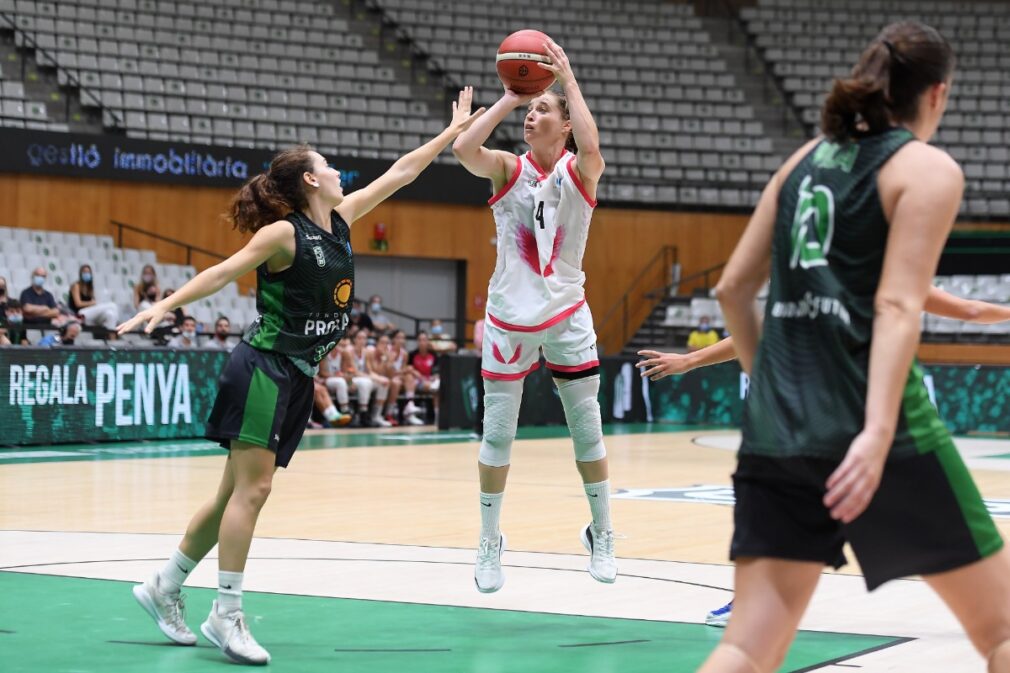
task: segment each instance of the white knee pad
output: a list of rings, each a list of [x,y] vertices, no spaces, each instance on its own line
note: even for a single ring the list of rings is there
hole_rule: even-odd
[[[603,439],[601,414],[598,398],[600,381],[598,374],[585,378],[558,382],[558,389],[568,425],[573,441],[576,460],[580,462],[595,462],[607,456]]]
[[[368,405],[371,394],[374,388],[374,383],[370,377],[364,376],[353,377],[353,382],[357,390],[359,403],[363,407]]]
[[[326,383],[327,387],[335,396],[339,405],[347,405],[349,401],[348,390],[348,385],[346,379],[340,376],[335,376],[326,378]]]
[[[515,437],[523,389],[523,381],[505,381],[485,380],[483,436],[479,456],[479,462],[490,467],[502,467],[510,464],[511,447]]]

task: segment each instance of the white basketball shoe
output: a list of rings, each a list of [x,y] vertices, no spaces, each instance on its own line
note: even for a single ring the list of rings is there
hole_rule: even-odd
[[[160,630],[172,641],[177,644],[189,646],[195,645],[197,641],[196,635],[189,629],[185,622],[185,615],[184,596],[180,593],[164,593],[159,588],[159,574],[155,573],[153,577],[141,584],[134,586],[132,590],[136,600],[155,621]]]
[[[201,626],[201,631],[207,639],[220,649],[225,655],[237,663],[249,665],[267,665],[270,660],[270,655],[253,637],[245,621],[243,612],[239,610],[223,615],[218,614],[216,599],[207,619]]]
[[[492,593],[498,591],[503,586],[505,579],[501,563],[501,556],[507,543],[505,534],[501,533],[496,541],[484,536],[480,538],[477,554],[474,578],[477,589],[482,593]]]
[[[582,529],[580,536],[583,545],[591,554],[588,570],[593,578],[602,583],[614,583],[617,575],[617,566],[614,553],[614,535],[612,530],[599,530],[590,523]]]

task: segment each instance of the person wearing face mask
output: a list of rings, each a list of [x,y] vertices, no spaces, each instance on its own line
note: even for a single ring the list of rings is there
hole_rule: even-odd
[[[33,270],[32,285],[23,290],[20,296],[20,301],[24,317],[25,326],[40,326],[59,325],[66,321],[62,317],[54,297],[44,286],[47,279],[47,271],[42,267],[38,267]]]
[[[444,327],[441,320],[435,319],[431,322],[430,333],[430,346],[431,350],[439,354],[452,353],[457,350],[457,346],[455,342],[451,340]]]
[[[58,333],[48,333],[39,341],[37,345],[46,347],[59,346],[73,346],[81,331],[81,326],[79,322],[75,321],[70,321],[61,326]]]
[[[709,316],[702,316],[696,329],[692,330],[688,338],[687,346],[689,351],[693,352],[709,346],[713,345],[719,341],[720,337],[717,331],[711,327],[711,321]]]
[[[168,342],[168,348],[197,348],[196,330],[197,324],[196,319],[191,316],[187,316],[182,323],[180,333]]]
[[[372,330],[381,332],[392,331],[396,329],[395,325],[386,315],[382,313],[382,298],[378,295],[373,295],[370,300],[368,315],[373,326]]]
[[[153,266],[148,264],[143,267],[139,282],[134,284],[134,305],[139,310],[146,310],[162,299],[162,295],[160,287],[157,280],[157,275]]]
[[[361,329],[365,329],[370,332],[374,330],[374,325],[366,310],[362,301],[355,299],[352,304],[352,308],[350,314],[350,321],[347,334],[350,338],[352,335],[352,330]]]
[[[20,301],[17,299],[8,299],[4,307],[3,314],[3,323],[7,328],[7,337],[12,344],[17,345],[27,345],[23,322],[23,316]]]
[[[204,348],[226,351],[230,353],[235,346],[228,339],[230,328],[230,321],[226,316],[220,316],[215,324],[215,331],[211,338],[204,344]]]
[[[96,300],[93,282],[93,273],[90,265],[84,263],[79,270],[79,279],[70,287],[69,302],[71,310],[83,319],[84,324],[106,328],[112,328],[117,325],[119,318],[119,310],[114,302],[104,302],[100,303]]]

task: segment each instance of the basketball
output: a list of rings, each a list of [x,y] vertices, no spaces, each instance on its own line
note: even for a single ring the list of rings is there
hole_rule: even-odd
[[[550,59],[542,44],[549,39],[547,35],[537,30],[520,30],[506,37],[499,46],[496,59],[498,75],[505,86],[517,93],[526,94],[539,92],[549,87],[554,81],[553,74],[537,66],[537,62],[550,63]]]

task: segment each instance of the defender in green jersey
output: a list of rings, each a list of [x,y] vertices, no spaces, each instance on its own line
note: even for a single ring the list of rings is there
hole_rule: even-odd
[[[943,245],[958,211],[964,183],[960,169],[947,154],[928,145],[945,110],[954,60],[949,44],[933,29],[911,21],[891,25],[864,51],[850,78],[836,81],[822,112],[824,136],[801,147],[771,180],[716,289],[742,367],[752,376],[734,485],[736,499],[731,557],[736,562],[735,601],[724,639],[699,671],[770,673],[781,665],[825,564],[844,565],[843,544],[850,543],[871,589],[893,578],[920,573],[952,609],[993,672],[1010,673],[1010,558],[965,466],[928,399],[914,358],[923,308]],[[763,323],[755,316],[753,300],[770,273],[771,286]]]
[[[253,639],[241,610],[243,572],[256,521],[268,496],[276,467],[286,467],[303,433],[312,410],[315,367],[339,341],[348,323],[354,278],[350,225],[420,174],[425,167],[484,111],[470,114],[472,91],[468,86],[454,103],[451,123],[439,136],[395,162],[389,170],[374,182],[345,197],[338,172],[319,154],[305,145],[278,153],[267,172],[246,183],[233,202],[231,217],[239,231],[255,233],[249,243],[234,256],[202,272],[176,292],[118,327],[121,334],[143,324],[149,334],[167,312],[214,293],[253,268],[257,273],[257,307],[261,314],[232,353],[219,382],[219,392],[208,423],[208,435],[230,449],[217,495],[195,514],[178,549],[162,570],[134,589],[135,597],[171,641],[183,645],[195,645],[196,637],[185,624],[180,588],[190,571],[219,542],[219,595],[200,630],[231,659],[240,663],[259,665],[268,663],[271,655]]]

